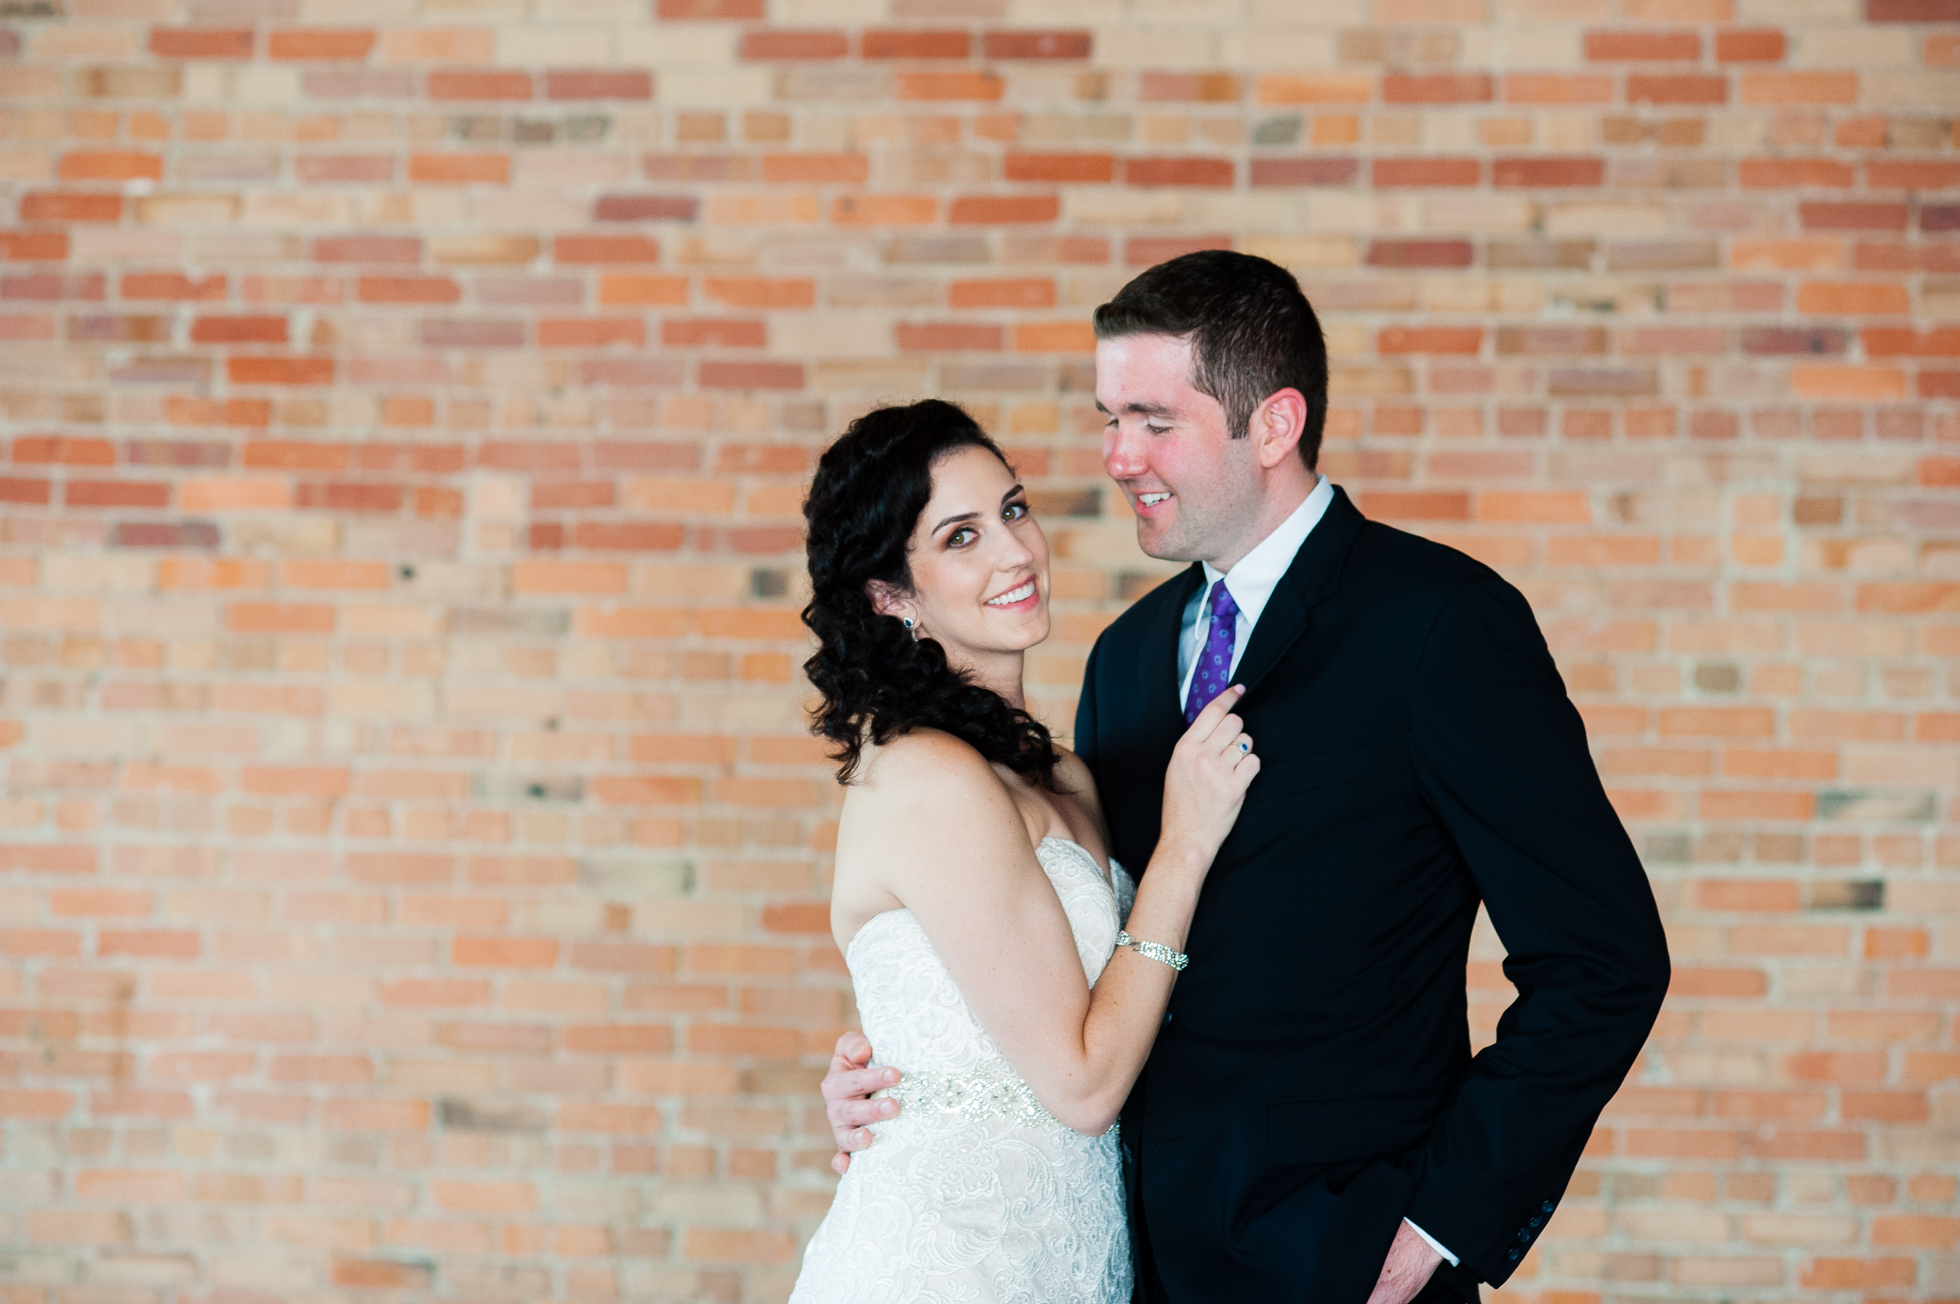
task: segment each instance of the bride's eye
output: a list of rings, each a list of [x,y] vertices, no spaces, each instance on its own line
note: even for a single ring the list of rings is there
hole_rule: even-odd
[[[947,541],[947,547],[963,547],[973,537],[977,537],[977,532],[969,526],[962,526],[949,535]]]
[[[1011,522],[1026,517],[1031,513],[1028,503],[1018,501],[1009,504],[1004,508],[1002,516],[1003,521]]]

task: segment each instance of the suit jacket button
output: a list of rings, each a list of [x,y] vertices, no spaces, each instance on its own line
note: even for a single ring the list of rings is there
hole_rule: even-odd
[[[1550,1201],[1545,1201],[1541,1206],[1541,1212],[1548,1214],[1554,1211],[1554,1203]]]
[[[1540,1226],[1542,1219],[1539,1217],[1534,1217],[1529,1220],[1529,1227],[1536,1228]]]
[[[1508,1252],[1508,1260],[1512,1262],[1517,1262],[1520,1257],[1520,1250],[1513,1249]]]

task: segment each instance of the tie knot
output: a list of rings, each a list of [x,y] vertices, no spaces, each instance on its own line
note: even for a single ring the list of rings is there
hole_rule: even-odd
[[[1210,606],[1214,620],[1230,617],[1236,617],[1239,609],[1222,579],[1213,586],[1210,598]]]

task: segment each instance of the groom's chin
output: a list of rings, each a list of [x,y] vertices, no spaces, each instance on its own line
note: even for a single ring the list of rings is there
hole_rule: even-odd
[[[1168,529],[1148,529],[1140,519],[1137,526],[1137,541],[1140,549],[1147,555],[1155,559],[1183,563],[1187,563],[1196,559]]]

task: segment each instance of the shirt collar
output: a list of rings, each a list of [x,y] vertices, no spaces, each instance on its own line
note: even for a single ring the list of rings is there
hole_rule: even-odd
[[[1243,621],[1242,630],[1254,626],[1277,585],[1290,566],[1300,547],[1333,501],[1333,488],[1326,476],[1320,475],[1313,490],[1288,518],[1227,572],[1221,573],[1208,563],[1202,563],[1206,582],[1204,598],[1208,599],[1211,587],[1222,577],[1225,581]]]

